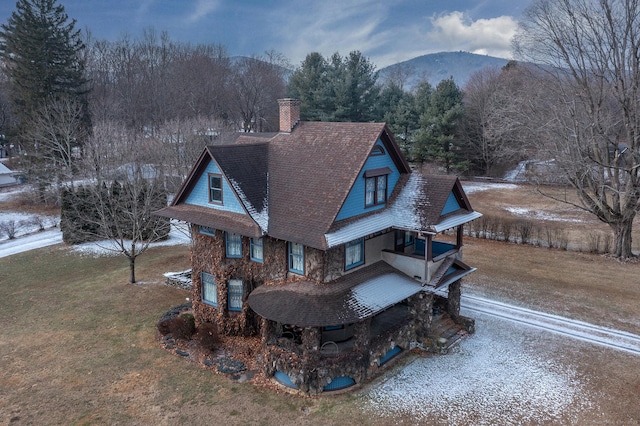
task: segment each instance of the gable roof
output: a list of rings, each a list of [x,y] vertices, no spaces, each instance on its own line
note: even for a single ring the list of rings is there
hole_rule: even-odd
[[[392,228],[431,233],[437,233],[478,218],[481,214],[473,210],[463,190],[459,180],[456,176],[440,175],[423,175],[419,173],[412,173],[398,191],[392,195],[387,208],[366,216],[335,223],[325,235],[328,247],[332,247],[384,230]],[[441,214],[451,191],[455,195],[461,209],[446,215]]]
[[[240,199],[248,213],[264,232],[267,232],[268,224],[268,144],[263,142],[250,144],[234,145],[211,146],[207,148]]]
[[[270,141],[269,172],[270,170],[269,233],[273,237],[321,249],[327,249],[324,235],[333,223],[376,142],[380,138],[388,148],[401,173],[409,173],[409,167],[384,123],[300,122],[291,133],[280,133]]]
[[[426,176],[410,172],[409,166],[384,123],[304,122],[300,122],[290,133],[229,135],[225,140],[233,143],[206,147],[170,207],[162,210],[157,214],[256,237],[265,233],[277,239],[294,242],[322,250],[389,228],[394,228],[435,233],[477,218],[481,215],[473,211],[457,176]],[[336,218],[378,140],[382,142],[402,176],[390,197],[387,207],[366,215],[336,222]],[[211,160],[215,161],[233,189],[248,215],[226,212],[216,209],[185,205],[184,202]],[[452,192],[461,208],[442,215],[445,204]]]

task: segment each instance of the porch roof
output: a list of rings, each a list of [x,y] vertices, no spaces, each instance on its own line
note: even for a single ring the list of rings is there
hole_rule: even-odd
[[[262,231],[256,222],[249,215],[217,210],[212,214],[213,209],[196,205],[186,204],[179,204],[181,205],[169,206],[153,213],[159,216],[176,219],[194,224],[220,229],[254,238],[258,238],[263,235]]]
[[[264,318],[286,324],[315,327],[356,323],[373,316],[382,311],[423,290],[422,286],[416,281],[381,261],[370,266],[344,276],[329,284],[317,284],[305,281],[284,285],[259,287],[250,294],[248,302],[252,309]]]

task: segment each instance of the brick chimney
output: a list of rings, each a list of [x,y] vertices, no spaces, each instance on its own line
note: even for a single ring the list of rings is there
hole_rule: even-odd
[[[300,101],[296,99],[288,98],[278,100],[279,110],[279,128],[280,132],[290,133],[293,129],[300,119]]]

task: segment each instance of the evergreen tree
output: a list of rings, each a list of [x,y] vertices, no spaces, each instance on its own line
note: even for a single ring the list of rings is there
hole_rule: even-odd
[[[315,52],[308,55],[299,68],[294,71],[289,84],[289,95],[301,100],[301,118],[305,120],[344,121],[363,122],[375,119],[379,92],[377,84],[377,73],[373,64],[358,51],[353,51],[348,56],[343,58],[339,53],[335,53],[328,59],[323,58],[320,54]]]
[[[415,98],[413,94],[409,92],[405,92],[398,84],[391,82],[384,86],[380,93],[377,106],[379,110],[377,119],[386,123],[406,156],[410,158],[414,132],[417,130],[418,115],[415,106]]]
[[[84,76],[84,62],[82,54],[84,46],[80,37],[80,30],[75,29],[76,20],[69,20],[63,6],[56,3],[56,0],[18,0],[14,11],[5,24],[0,25],[0,56],[6,65],[5,71],[10,81],[10,98],[13,112],[16,118],[16,133],[18,141],[26,148],[30,159],[36,162],[36,167],[26,168],[33,170],[45,169],[51,162],[51,152],[55,152],[55,148],[49,149],[44,142],[29,136],[28,130],[33,129],[40,122],[51,123],[52,118],[42,116],[55,109],[53,106],[63,101],[71,102],[80,106],[82,118],[77,125],[86,129],[90,128],[87,99],[87,83]],[[42,151],[48,151],[44,157],[37,154]]]
[[[300,110],[301,116],[304,120],[313,121],[320,121],[326,119],[327,103],[326,90],[328,83],[328,65],[326,60],[318,52],[314,52],[307,55],[301,66],[294,71],[289,80],[289,96],[300,100]]]
[[[458,125],[463,114],[462,100],[463,94],[452,78],[441,81],[430,95],[427,108],[420,118],[420,128],[417,138],[417,158],[422,161],[428,159],[440,162],[445,168],[448,174],[453,168],[460,171],[466,169],[467,163],[460,158],[459,149],[456,145],[455,140]]]

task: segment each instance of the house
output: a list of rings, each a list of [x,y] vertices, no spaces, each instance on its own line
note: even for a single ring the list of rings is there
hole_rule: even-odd
[[[475,270],[462,262],[463,224],[482,216],[472,208],[456,176],[425,176],[412,171],[384,123],[304,122],[299,120],[299,100],[281,99],[280,106],[280,132],[271,134],[236,134],[232,142],[205,148],[170,206],[156,214],[192,223],[193,244],[192,251],[193,308],[197,323],[212,322],[226,335],[261,335],[265,373],[286,385],[309,395],[343,388],[370,379],[389,358],[431,340],[434,314],[441,311],[459,325],[472,330],[473,322],[459,314],[461,278]]]
[[[0,161],[0,187],[13,185],[18,183],[18,182],[15,177],[15,172],[14,172],[7,167],[2,163]]]

